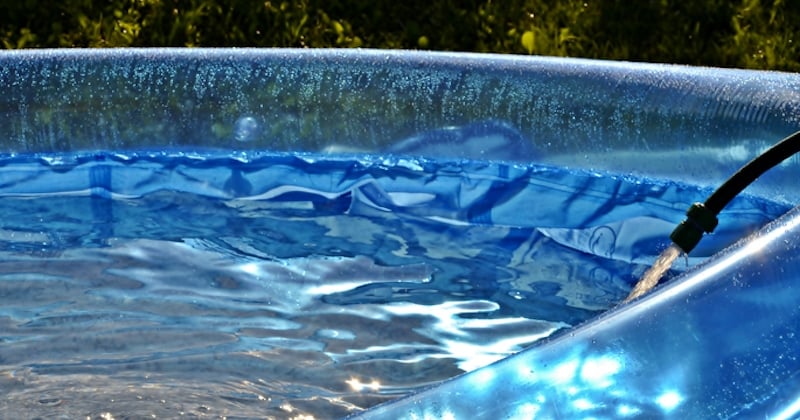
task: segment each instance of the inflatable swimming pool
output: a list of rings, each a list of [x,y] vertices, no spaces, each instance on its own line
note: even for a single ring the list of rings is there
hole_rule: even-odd
[[[720,213],[720,227],[673,269],[669,283],[642,299],[617,307],[636,279],[668,242],[668,235],[692,202],[700,201],[744,163],[800,127],[800,77],[794,74],[585,60],[469,54],[336,50],[168,50],[26,51],[0,53],[0,173],[2,266],[0,323],[2,410],[30,415],[241,415],[385,418],[708,418],[795,417],[800,410],[798,344],[798,211],[800,162],[794,157],[766,174]]]

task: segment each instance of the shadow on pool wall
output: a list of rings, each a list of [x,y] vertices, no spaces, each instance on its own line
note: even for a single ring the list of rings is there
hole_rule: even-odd
[[[253,155],[260,150],[341,155],[357,153],[392,154],[395,164],[405,157],[463,159],[507,161],[514,170],[522,170],[516,161],[599,172],[623,179],[631,174],[715,187],[749,159],[800,127],[800,78],[796,74],[566,59],[468,54],[338,50],[157,50],[17,51],[0,53],[0,153],[10,155],[101,150],[189,150],[222,149]],[[761,232],[761,240],[740,243],[655,294],[517,355],[401,401],[364,412],[370,418],[487,418],[574,415],[618,417],[658,416],[684,418],[706,406],[707,414],[722,417],[766,413],[780,416],[797,383],[800,369],[792,350],[797,348],[798,292],[792,282],[800,271],[796,255],[798,214],[796,209]],[[798,158],[764,175],[748,192],[787,206],[800,200]],[[218,191],[250,194],[249,180],[234,170]],[[80,182],[111,183],[92,173]],[[110,220],[110,207],[95,211]],[[728,353],[713,353],[717,345]],[[775,281],[759,284],[761,277]]]

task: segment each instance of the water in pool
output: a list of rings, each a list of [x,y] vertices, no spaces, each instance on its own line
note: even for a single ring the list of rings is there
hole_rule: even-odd
[[[533,164],[519,165],[474,160],[433,160],[367,155],[337,155],[206,150],[127,151],[5,156],[0,167],[0,343],[0,388],[4,392],[0,412],[40,418],[142,418],[147,417],[338,418],[500,359],[555,331],[586,320],[621,301],[648,264],[620,243],[626,232],[618,217],[645,214],[638,207],[681,193],[690,202],[706,190],[656,181],[580,172]],[[784,210],[778,205],[751,199],[762,212],[755,225]],[[597,212],[597,203],[627,194],[640,198]],[[654,254],[665,237],[660,231],[649,247]],[[577,191],[592,200],[557,198]],[[600,184],[613,185],[613,195],[602,195]],[[653,210],[647,226],[658,226],[658,211]],[[663,205],[679,219],[682,211]]]

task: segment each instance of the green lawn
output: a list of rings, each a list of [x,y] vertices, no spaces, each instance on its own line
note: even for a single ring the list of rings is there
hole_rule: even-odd
[[[0,5],[0,43],[4,48],[162,46],[214,47],[219,46],[286,47],[353,47],[445,50],[565,56],[793,71],[800,71],[800,2],[781,0],[584,0],[372,0],[299,0],[295,1],[207,0],[64,0],[57,2],[38,0],[3,0]]]

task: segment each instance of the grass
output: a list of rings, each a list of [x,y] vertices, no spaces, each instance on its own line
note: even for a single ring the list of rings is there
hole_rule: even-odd
[[[195,47],[249,46],[256,47],[351,47],[423,49],[565,56],[790,71],[799,71],[800,3],[781,0],[701,0],[689,2],[677,0],[643,0],[634,2],[619,0],[473,0],[409,1],[377,0],[371,2],[330,0],[268,1],[234,0],[113,0],[102,2],[86,0],[65,0],[55,3],[38,0],[25,0],[0,4],[0,44],[5,48],[82,47],[145,47],[162,46]]]

